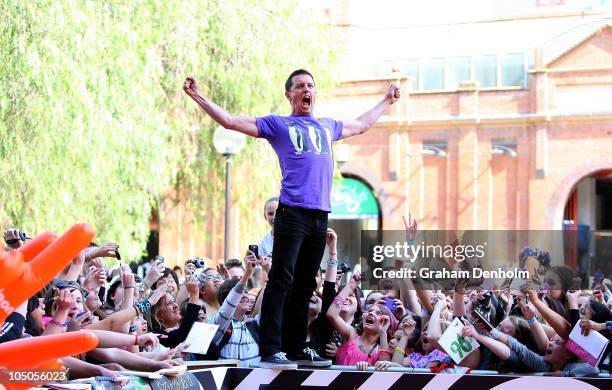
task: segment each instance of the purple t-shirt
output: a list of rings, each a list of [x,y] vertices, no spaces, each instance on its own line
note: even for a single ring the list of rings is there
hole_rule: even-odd
[[[333,176],[334,162],[332,156],[332,141],[338,140],[342,133],[342,122],[327,118],[315,118],[307,116],[284,116],[270,115],[265,117],[257,118],[258,137],[267,139],[277,154],[282,174],[280,201],[285,205],[331,212],[330,195]]]

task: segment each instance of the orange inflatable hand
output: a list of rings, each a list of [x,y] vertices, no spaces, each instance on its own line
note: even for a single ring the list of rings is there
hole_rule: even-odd
[[[54,233],[46,232],[36,237],[25,245],[14,251],[5,252],[0,248],[0,287],[7,287],[11,285],[22,275],[25,266],[23,261],[29,262],[37,255],[54,241],[58,238]]]
[[[44,232],[33,239],[26,244],[17,249],[23,256],[23,261],[28,262],[35,258],[35,257],[57,239],[57,237],[54,233],[50,232]]]
[[[21,276],[10,285],[0,285],[0,324],[4,321],[19,305],[32,296],[51,280],[84,248],[94,239],[95,233],[92,227],[87,224],[76,224],[61,237],[48,246],[24,266]]]
[[[0,288],[6,286],[11,285],[22,275],[25,265],[23,261],[23,257],[21,253],[17,251],[5,252],[0,248]],[[2,302],[0,298],[0,305]]]
[[[54,362],[56,359],[89,351],[97,347],[98,343],[98,338],[95,334],[85,331],[76,331],[67,333],[45,336],[41,336],[15,340],[0,344],[0,365],[9,369],[30,369],[42,366],[56,367]]]

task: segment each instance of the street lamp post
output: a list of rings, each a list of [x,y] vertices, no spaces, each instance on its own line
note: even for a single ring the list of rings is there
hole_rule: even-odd
[[[213,143],[216,151],[221,154],[226,158],[225,198],[225,220],[224,253],[224,260],[229,259],[230,245],[230,218],[231,196],[231,174],[232,156],[240,152],[246,142],[245,135],[236,131],[228,130],[222,127],[218,127],[213,134]]]

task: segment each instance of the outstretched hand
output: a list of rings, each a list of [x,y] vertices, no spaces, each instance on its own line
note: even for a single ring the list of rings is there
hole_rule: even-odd
[[[414,241],[416,234],[418,230],[418,225],[416,219],[412,218],[411,213],[409,213],[408,220],[403,216],[402,216],[405,227],[406,235],[406,241]]]

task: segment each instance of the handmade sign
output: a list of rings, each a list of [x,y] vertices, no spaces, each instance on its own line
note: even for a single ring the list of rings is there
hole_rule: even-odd
[[[479,343],[471,337],[463,336],[462,331],[465,325],[456,317],[438,341],[447,354],[452,358],[454,362],[458,364],[468,355],[479,347]]]

